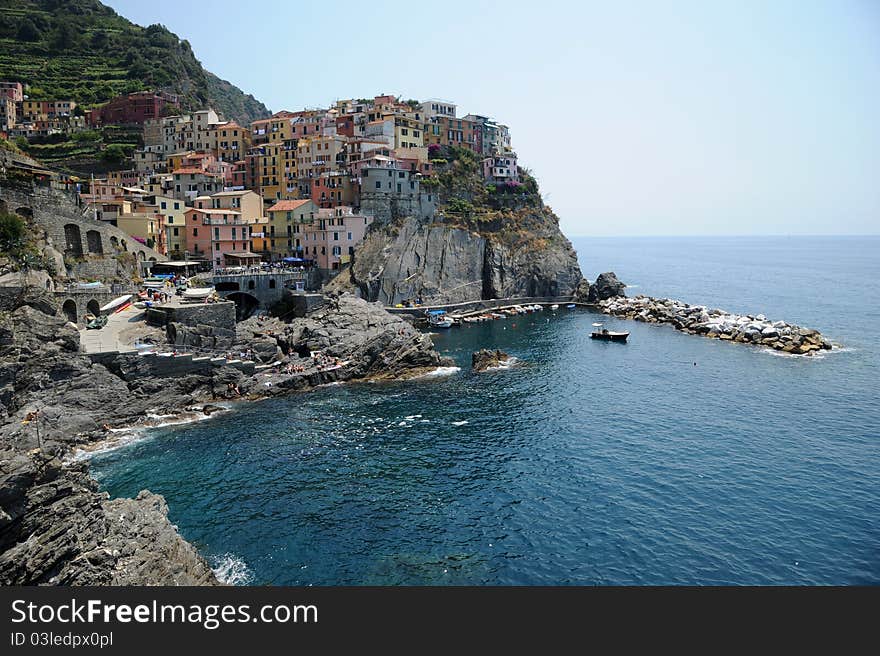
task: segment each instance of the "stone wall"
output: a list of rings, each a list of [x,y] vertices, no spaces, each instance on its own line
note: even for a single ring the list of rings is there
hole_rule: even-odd
[[[171,322],[192,326],[208,326],[230,330],[235,330],[236,318],[235,302],[229,301],[222,301],[215,303],[196,303],[185,305],[161,306],[147,309],[146,314],[147,321],[153,325],[164,326]]]
[[[0,179],[0,209],[16,213],[30,220],[33,226],[43,232],[40,236],[50,248],[65,255],[68,262],[73,262],[69,276],[76,278],[94,278],[107,281],[116,278],[130,278],[132,273],[141,273],[132,266],[136,261],[141,269],[151,261],[166,261],[166,257],[139,242],[122,230],[106,222],[93,220],[78,203],[77,194],[49,188],[12,185]],[[131,254],[130,261],[126,266],[125,253]]]

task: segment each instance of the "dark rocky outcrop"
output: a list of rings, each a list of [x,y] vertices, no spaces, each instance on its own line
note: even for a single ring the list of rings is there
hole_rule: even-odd
[[[344,367],[334,370],[330,380],[393,378],[407,377],[450,363],[437,353],[429,337],[404,320],[385,311],[381,304],[368,302],[349,294],[327,296],[326,302],[303,318],[296,318],[287,323],[274,319],[252,318],[238,325],[239,342],[243,345],[263,342],[269,350],[274,343],[283,356],[282,364],[304,361],[310,370],[314,354],[320,353],[325,358],[346,363]],[[318,383],[327,381],[328,376],[317,376]]]
[[[597,303],[604,300],[620,296],[625,296],[625,284],[618,280],[614,272],[606,272],[600,274],[594,283],[589,286],[586,302],[591,303]]]
[[[85,465],[64,465],[46,450],[16,451],[4,449],[0,462],[0,585],[56,584],[61,585],[196,585],[217,583],[213,572],[190,544],[183,540],[167,519],[167,506],[161,496],[142,491],[136,499],[109,500],[106,493],[99,493],[96,482],[89,477]]]
[[[510,355],[500,350],[482,349],[472,354],[472,369],[476,372],[485,371],[490,368],[497,367],[506,363],[510,359]]]

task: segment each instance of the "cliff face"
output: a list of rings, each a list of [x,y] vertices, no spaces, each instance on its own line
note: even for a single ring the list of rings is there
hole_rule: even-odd
[[[352,280],[366,299],[390,305],[421,297],[424,302],[447,303],[488,298],[502,298],[524,296],[564,296],[574,294],[583,278],[571,243],[560,233],[555,215],[543,208],[528,210],[525,225],[514,231],[501,229],[450,224],[436,220],[424,222],[412,217],[373,230],[358,249],[351,270]]]
[[[536,182],[526,171],[521,171],[522,183],[499,186],[486,184],[482,177],[482,166],[477,156],[463,148],[443,147],[434,160],[436,175],[422,180],[422,191],[433,195],[437,205],[434,215],[423,219],[409,217],[374,226],[361,246],[357,249],[351,271],[351,280],[368,300],[391,304],[421,298],[424,302],[440,303],[523,296],[574,296],[583,279],[574,250],[559,228],[558,217],[542,203]]]

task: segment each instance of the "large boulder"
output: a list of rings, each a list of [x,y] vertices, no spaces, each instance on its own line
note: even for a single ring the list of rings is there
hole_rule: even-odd
[[[625,289],[626,285],[617,279],[616,274],[612,272],[606,272],[599,275],[594,283],[589,287],[588,300],[589,303],[597,303],[614,297],[625,296]]]
[[[500,350],[482,349],[472,354],[472,367],[475,372],[485,371],[490,368],[497,367],[506,363],[510,359],[510,355]]]

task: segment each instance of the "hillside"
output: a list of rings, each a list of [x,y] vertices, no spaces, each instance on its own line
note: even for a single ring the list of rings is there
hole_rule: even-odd
[[[96,0],[0,0],[0,80],[20,81],[30,85],[28,93],[32,99],[71,99],[87,107],[104,102],[119,94],[146,89],[161,89],[180,95],[184,110],[212,106],[226,117],[244,124],[269,114],[269,110],[252,96],[205,70],[195,56],[189,43],[160,25],[142,27],[134,24]]]

